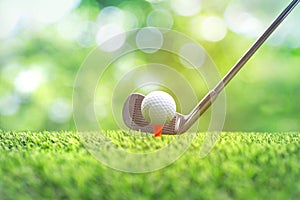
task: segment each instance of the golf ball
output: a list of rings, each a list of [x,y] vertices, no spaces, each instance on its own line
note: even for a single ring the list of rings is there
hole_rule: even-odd
[[[150,123],[152,125],[164,125],[164,124],[169,122],[175,116],[176,112],[176,104],[172,96],[165,92],[161,91],[155,91],[150,93],[142,100],[141,107],[142,114],[146,121]]]

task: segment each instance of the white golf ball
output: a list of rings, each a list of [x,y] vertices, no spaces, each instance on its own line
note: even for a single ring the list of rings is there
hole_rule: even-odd
[[[142,102],[141,107],[142,114],[146,121],[150,123],[152,125],[164,125],[164,124],[169,122],[175,116],[176,112],[176,104],[172,96],[165,92],[161,91],[155,91],[150,93],[144,98]]]

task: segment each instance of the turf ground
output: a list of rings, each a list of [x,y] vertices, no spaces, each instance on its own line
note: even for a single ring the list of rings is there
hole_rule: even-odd
[[[76,133],[72,132],[0,132],[0,199],[23,199],[133,199],[261,199],[299,199],[300,195],[300,133],[222,133],[218,142],[210,154],[204,158],[199,158],[199,151],[205,135],[199,133],[185,154],[173,164],[161,170],[143,174],[135,174],[120,172],[107,167],[98,162],[84,147]],[[117,142],[118,138],[123,138],[129,147],[138,145],[141,150],[145,143],[131,140],[131,137],[118,132],[112,132],[112,139]],[[154,148],[158,147],[160,142],[168,140],[168,135],[159,139],[149,138],[150,144]]]

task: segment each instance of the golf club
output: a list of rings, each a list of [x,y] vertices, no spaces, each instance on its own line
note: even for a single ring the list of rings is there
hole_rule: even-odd
[[[279,25],[289,14],[292,10],[296,7],[300,0],[293,0],[282,12],[256,41],[249,49],[222,79],[199,103],[188,115],[177,113],[174,117],[169,123],[165,124],[163,130],[163,134],[181,134],[188,130],[203,113],[207,110],[218,95],[230,81],[253,55]],[[149,123],[145,121],[141,111],[141,104],[144,98],[144,96],[138,93],[134,93],[129,96],[125,102],[122,113],[123,119],[125,124],[131,129],[149,133],[153,132],[152,127]]]

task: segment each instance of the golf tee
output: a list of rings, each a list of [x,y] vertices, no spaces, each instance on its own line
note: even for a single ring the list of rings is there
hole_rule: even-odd
[[[155,138],[156,137],[160,137],[162,135],[163,125],[152,125]]]

